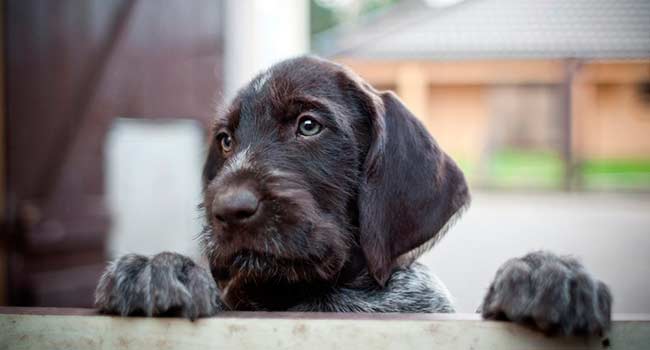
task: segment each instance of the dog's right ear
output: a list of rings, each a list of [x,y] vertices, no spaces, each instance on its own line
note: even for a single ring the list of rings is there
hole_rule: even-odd
[[[469,204],[470,198],[468,189],[463,173],[449,156],[443,152],[425,128],[393,92],[378,92],[356,75],[346,70],[342,73],[347,81],[344,87],[345,91],[355,94],[359,108],[369,118],[370,130],[370,142],[363,168],[363,175],[358,199],[360,235],[359,240],[367,262],[370,273],[380,285],[384,285],[395,267],[409,264],[422,253],[430,248],[443,234],[452,218]]]

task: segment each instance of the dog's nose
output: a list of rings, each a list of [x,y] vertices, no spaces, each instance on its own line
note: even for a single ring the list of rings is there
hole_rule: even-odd
[[[231,187],[215,195],[212,211],[217,220],[225,223],[232,224],[240,223],[253,216],[258,209],[260,200],[255,191],[245,186]]]

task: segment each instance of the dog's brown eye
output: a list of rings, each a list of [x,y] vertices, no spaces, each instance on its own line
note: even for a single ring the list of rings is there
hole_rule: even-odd
[[[228,133],[224,132],[220,134],[219,133],[218,138],[220,141],[223,152],[226,153],[230,152],[232,148],[232,139]]]
[[[309,117],[304,117],[299,121],[298,134],[305,136],[312,136],[318,134],[322,129],[321,124]]]

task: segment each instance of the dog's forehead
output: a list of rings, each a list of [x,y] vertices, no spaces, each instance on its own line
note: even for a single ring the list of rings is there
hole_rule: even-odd
[[[295,117],[292,113],[301,108],[312,108],[317,100],[324,104],[332,103],[335,97],[332,72],[313,65],[293,65],[282,65],[273,67],[261,73],[244,88],[236,100],[233,109],[236,113],[231,113],[231,117],[246,119],[267,119],[274,121],[284,118]]]
[[[341,108],[343,98],[339,90],[339,74],[344,72],[340,65],[314,57],[304,56],[281,62],[260,73],[247,85],[241,89],[225,113],[219,115],[216,120],[215,130],[224,127],[239,129],[247,126],[258,126],[265,123],[269,127],[276,125],[284,118],[288,119],[295,118],[296,114],[315,105],[336,109]],[[348,123],[336,115],[335,124]]]

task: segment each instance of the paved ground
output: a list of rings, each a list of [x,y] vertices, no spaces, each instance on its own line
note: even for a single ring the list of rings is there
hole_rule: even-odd
[[[610,285],[615,298],[614,313],[650,313],[650,194],[541,193],[531,194],[493,192],[474,193],[473,205],[464,216],[431,251],[420,259],[430,266],[455,296],[459,312],[474,312],[499,265],[511,257],[522,255],[532,250],[547,249],[564,254],[572,254],[580,258],[590,270]]]

